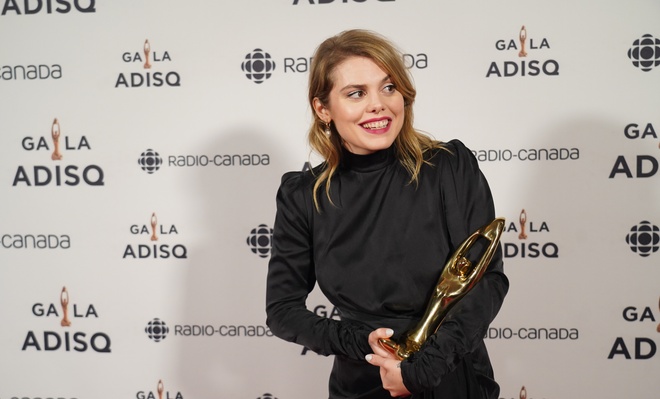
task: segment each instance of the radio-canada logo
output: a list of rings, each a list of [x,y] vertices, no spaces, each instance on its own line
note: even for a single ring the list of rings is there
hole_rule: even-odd
[[[262,258],[267,258],[271,254],[272,241],[273,229],[264,224],[260,224],[258,227],[251,230],[250,234],[247,238],[247,245],[251,248],[252,252]]]
[[[147,149],[146,151],[142,152],[138,160],[138,164],[141,168],[141,169],[149,174],[153,174],[154,172],[158,171],[163,163],[163,161],[158,152],[157,152],[152,149]]]
[[[636,253],[642,257],[647,257],[653,253],[657,252],[660,247],[660,228],[648,221],[642,221],[637,225],[633,226],[625,238],[626,242],[634,253]]]
[[[169,332],[169,328],[166,323],[158,318],[154,318],[154,319],[148,322],[145,328],[145,332],[149,338],[155,342],[159,342],[165,339]]]
[[[84,135],[67,134],[63,130],[59,119],[55,117],[50,127],[50,133],[46,136],[24,136],[21,142],[22,149],[29,152],[46,152],[49,156],[40,156],[39,164],[30,166],[19,165],[13,178],[12,186],[32,186],[36,187],[51,186],[77,186],[81,185],[98,186],[104,186],[104,171],[100,166],[93,164],[85,165],[75,162],[76,156],[70,155],[92,150],[89,139]],[[42,162],[47,158],[54,163],[47,165]]]
[[[634,66],[646,72],[650,71],[655,67],[660,66],[660,39],[654,37],[650,34],[645,34],[640,38],[635,40],[632,45],[628,50],[627,54],[633,65]]]
[[[279,74],[301,74],[306,73],[310,70],[312,63],[312,57],[306,56],[290,56],[279,58],[276,62],[272,55],[260,48],[256,48],[250,52],[247,53],[241,63],[241,69],[247,79],[257,84],[260,84],[269,79],[277,72]],[[402,57],[405,67],[409,69],[427,69],[429,61],[427,54],[422,52],[415,52],[415,54],[409,53],[402,54]]]
[[[260,84],[271,77],[273,72],[276,68],[276,64],[269,53],[266,52],[259,48],[257,48],[245,56],[245,59],[241,65],[241,68],[249,80],[251,80],[257,84]]]
[[[234,153],[214,154],[180,154],[176,155],[168,154],[162,156],[156,151],[150,148],[142,152],[137,160],[138,166],[144,171],[149,174],[153,174],[162,168],[170,168],[225,167],[237,167],[266,166],[270,165],[270,154],[247,153],[239,154]]]
[[[7,249],[13,248],[14,249],[69,249],[71,246],[71,237],[67,234],[20,234],[0,233],[0,247]]]
[[[266,325],[223,324],[178,324],[174,323],[171,329],[164,321],[158,318],[155,318],[148,322],[144,330],[149,339],[155,342],[161,342],[171,333],[176,337],[196,338],[205,337],[214,337],[214,336],[227,338],[242,337],[273,337],[274,335]]]
[[[62,66],[58,64],[45,64],[20,65],[5,65],[0,67],[0,80],[4,80],[8,81],[13,80],[41,80],[52,79],[56,80],[62,78]]]

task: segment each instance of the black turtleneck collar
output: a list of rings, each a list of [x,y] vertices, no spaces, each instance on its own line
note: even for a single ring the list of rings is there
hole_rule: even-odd
[[[370,154],[364,155],[360,155],[352,153],[342,146],[340,165],[340,168],[352,170],[360,172],[368,172],[378,170],[383,168],[394,162],[396,159],[396,149],[394,144],[386,149],[380,150]]]

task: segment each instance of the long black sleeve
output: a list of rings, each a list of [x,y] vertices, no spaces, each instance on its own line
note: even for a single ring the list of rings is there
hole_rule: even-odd
[[[428,151],[417,182],[411,182],[410,175],[396,158],[396,147],[366,155],[342,153],[342,161],[331,181],[329,197],[322,186],[317,195],[319,210],[315,207],[312,195],[314,178],[321,170],[285,173],[277,196],[277,210],[267,284],[267,324],[275,335],[324,355],[337,354],[330,379],[331,397],[349,398],[359,394],[372,398],[389,397],[382,388],[378,369],[365,361],[364,356],[371,352],[367,339],[370,332],[379,327],[393,328],[397,337],[410,330],[421,318],[447,259],[458,245],[471,233],[494,219],[494,207],[489,187],[472,153],[459,141],[446,142],[446,149]],[[507,292],[508,282],[503,273],[502,252],[498,251],[482,278],[471,292],[454,306],[439,329],[421,350],[402,364],[404,383],[413,392],[442,391],[447,385],[454,386],[451,377],[468,371],[475,375],[476,385],[493,395],[497,389],[483,339],[486,329],[497,313]],[[306,299],[316,284],[340,313],[341,321],[319,317],[306,308]],[[470,366],[464,370],[456,367],[461,362]]]
[[[453,306],[437,331],[427,342],[420,352],[415,354],[402,364],[402,372],[405,384],[411,392],[419,392],[431,389],[438,385],[444,376],[455,368],[461,360],[481,346],[488,327],[498,313],[508,289],[508,280],[503,272],[502,250],[500,245],[482,278],[465,297]],[[465,238],[474,231],[493,220],[495,216],[492,197],[487,181],[479,169],[475,158],[461,143],[455,142],[456,150],[453,156],[446,157],[447,161],[441,165],[443,178],[443,197],[450,228],[454,231],[454,236],[459,235],[452,244],[455,248]]]
[[[322,355],[340,354],[355,359],[363,359],[370,350],[367,341],[367,336],[371,330],[362,325],[343,320],[339,321],[318,316],[306,308],[306,298],[315,286],[316,279],[313,260],[312,235],[309,224],[309,212],[316,212],[309,207],[311,200],[304,188],[307,184],[304,174],[293,172],[285,175],[277,195],[277,211],[274,229],[273,245],[267,280],[267,324],[273,333],[282,339],[300,344]]]

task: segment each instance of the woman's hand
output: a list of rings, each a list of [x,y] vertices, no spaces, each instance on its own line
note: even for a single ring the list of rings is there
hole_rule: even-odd
[[[393,354],[382,347],[378,341],[381,338],[388,338],[392,336],[393,332],[391,329],[381,328],[371,332],[368,338],[368,341],[374,353],[367,355],[365,359],[372,365],[380,367],[380,374],[383,388],[387,390],[392,397],[405,397],[411,395],[403,383],[400,366],[401,361]]]

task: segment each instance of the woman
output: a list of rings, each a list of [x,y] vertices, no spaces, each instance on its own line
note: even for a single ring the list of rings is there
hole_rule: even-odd
[[[446,260],[469,234],[494,219],[494,207],[489,187],[471,152],[459,141],[439,143],[413,129],[413,106],[416,93],[400,54],[388,40],[370,31],[349,30],[324,41],[316,51],[310,71],[309,100],[314,114],[308,142],[326,161],[310,171],[285,173],[278,194],[272,254],[269,266],[266,305],[268,326],[275,335],[324,355],[336,355],[329,383],[329,398],[387,398],[394,396],[420,398],[497,398],[499,393],[483,340],[488,326],[497,314],[509,286],[504,274],[500,248],[479,283],[451,310],[437,331],[420,350],[402,362],[379,346],[378,339],[401,336],[420,320]],[[317,282],[324,295],[340,310],[341,321],[320,317],[306,309],[305,300]]]

